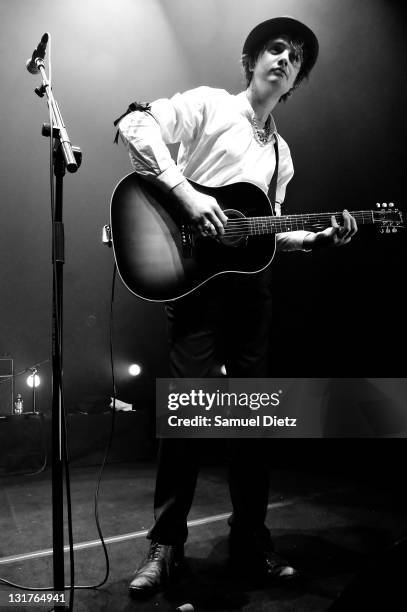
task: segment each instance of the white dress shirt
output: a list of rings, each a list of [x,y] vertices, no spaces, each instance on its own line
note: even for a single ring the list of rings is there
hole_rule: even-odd
[[[207,87],[199,87],[181,94],[177,93],[170,99],[159,99],[151,103],[151,114],[137,110],[125,116],[119,124],[120,135],[128,148],[134,170],[148,179],[153,180],[168,192],[187,178],[205,185],[212,187],[243,181],[254,183],[266,193],[275,168],[275,154],[273,141],[262,147],[254,137],[253,124],[254,112],[244,91],[236,95],[229,94],[226,90]],[[287,143],[278,134],[279,155],[279,167],[275,208],[276,214],[280,215],[287,185],[294,173],[291,155]],[[310,232],[299,230],[277,234],[277,250],[289,251],[302,249],[304,236]],[[180,143],[177,164],[173,160],[166,144]],[[277,134],[274,120],[271,116],[273,133]]]

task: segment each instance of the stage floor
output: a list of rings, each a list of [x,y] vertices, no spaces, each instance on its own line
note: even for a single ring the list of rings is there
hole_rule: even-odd
[[[132,574],[146,551],[145,534],[151,523],[155,468],[153,462],[113,463],[106,468],[101,486],[99,515],[110,558],[111,567],[108,582],[98,590],[76,590],[74,611],[172,610],[186,602],[193,604],[195,612],[237,610],[254,611],[327,611],[337,596],[368,564],[375,564],[386,549],[406,534],[405,506],[397,488],[382,482],[380,487],[361,480],[291,469],[277,469],[273,473],[268,520],[277,551],[294,562],[304,574],[300,584],[289,586],[244,584],[230,573],[227,562],[227,518],[230,508],[225,468],[211,465],[202,468],[194,503],[190,516],[189,538],[186,547],[188,573],[171,591],[142,602],[135,602],[128,597],[127,586]],[[51,482],[49,469],[37,475],[4,477],[0,495],[0,577],[35,588],[52,585]],[[93,517],[93,497],[98,467],[76,467],[71,470],[75,556],[75,583],[80,584],[98,583],[104,576],[105,564]],[[1,584],[2,601],[10,589]]]

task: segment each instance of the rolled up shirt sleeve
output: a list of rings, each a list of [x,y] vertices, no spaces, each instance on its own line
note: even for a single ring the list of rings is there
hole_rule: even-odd
[[[284,232],[276,235],[276,242],[277,250],[286,252],[289,251],[296,251],[301,250],[307,252],[311,249],[304,249],[303,244],[304,239],[310,232],[303,230],[297,230],[290,232]]]
[[[136,111],[125,116],[119,124],[119,133],[129,152],[133,168],[138,173],[148,179],[153,180],[162,187],[163,191],[169,191],[186,179],[175,163],[166,145],[190,140],[196,137],[202,122],[202,102],[201,87],[181,94],[176,94],[170,99],[159,99],[151,104],[151,114],[143,111]]]

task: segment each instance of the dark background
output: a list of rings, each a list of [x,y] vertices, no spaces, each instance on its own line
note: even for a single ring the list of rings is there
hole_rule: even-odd
[[[46,104],[32,92],[40,81],[25,70],[24,64],[45,30],[52,34],[53,86],[71,138],[83,151],[83,165],[77,174],[66,177],[64,214],[66,235],[64,366],[67,409],[92,406],[111,394],[108,334],[110,289],[113,265],[112,252],[101,244],[101,227],[108,222],[110,196],[117,181],[131,169],[124,146],[114,147],[112,121],[134,100],[150,100],[204,84],[237,93],[245,87],[238,63],[243,41],[251,27],[267,18],[285,13],[308,23],[320,40],[320,59],[309,82],[275,112],[276,124],[292,150],[296,174],[288,189],[285,212],[295,212],[373,209],[377,202],[394,202],[405,210],[404,200],[405,20],[401,4],[382,0],[317,0],[237,2],[233,0],[110,0],[4,1],[0,2],[1,98],[1,183],[0,354],[13,357],[15,372],[49,357],[51,288],[48,141],[41,136],[41,124],[47,120]],[[271,361],[273,375],[292,377],[403,377],[405,373],[405,233],[383,237],[371,227],[362,229],[349,246],[320,252],[279,255],[274,264],[274,325]],[[166,375],[165,319],[161,305],[144,302],[131,295],[118,283],[115,308],[115,354],[119,398],[143,408],[150,394],[156,377]],[[40,410],[47,411],[50,405],[50,364],[41,367]],[[16,378],[15,392],[22,392],[27,410],[32,400],[23,376]],[[129,378],[126,367],[134,361],[143,365],[143,375],[136,379]],[[10,407],[3,402],[0,412],[8,412]]]

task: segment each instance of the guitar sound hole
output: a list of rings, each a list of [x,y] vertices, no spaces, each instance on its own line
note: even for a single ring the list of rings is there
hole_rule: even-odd
[[[219,238],[220,242],[226,246],[231,246],[235,247],[246,246],[248,236],[245,230],[245,215],[239,211],[234,209],[227,209],[223,211],[228,218],[228,222],[225,229],[225,234]]]

